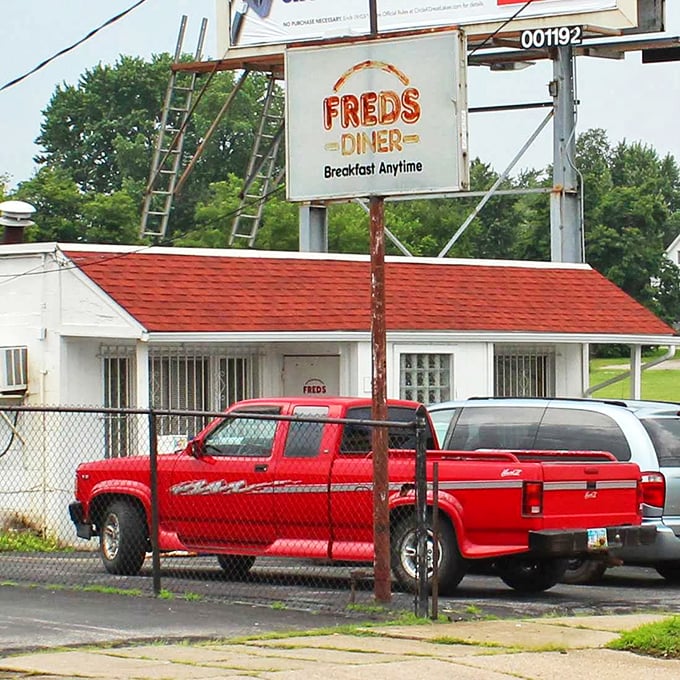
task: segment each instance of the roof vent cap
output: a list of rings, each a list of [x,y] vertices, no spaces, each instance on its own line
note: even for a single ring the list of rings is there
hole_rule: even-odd
[[[28,203],[22,201],[11,200],[0,203],[0,225],[10,227],[27,227],[35,224],[30,219],[35,211],[34,207]]]

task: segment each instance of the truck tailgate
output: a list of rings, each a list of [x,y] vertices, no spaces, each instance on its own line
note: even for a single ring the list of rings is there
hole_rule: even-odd
[[[546,524],[568,528],[587,528],[640,523],[638,485],[640,473],[637,464],[608,461],[598,462],[543,462],[544,493],[543,506],[543,517]]]

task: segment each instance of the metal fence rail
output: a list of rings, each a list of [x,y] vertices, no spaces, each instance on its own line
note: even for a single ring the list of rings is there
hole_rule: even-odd
[[[178,596],[285,604],[289,606],[336,609],[373,600],[371,431],[376,427],[388,428],[391,447],[414,452],[403,459],[411,472],[405,492],[419,495],[399,519],[415,523],[413,567],[417,574],[425,572],[425,482],[415,483],[418,466],[424,475],[424,427],[415,414],[409,423],[255,413],[226,418],[221,413],[124,409],[2,406],[0,410],[0,579],[9,582],[129,589],[152,595],[165,591]],[[94,531],[91,540],[78,537],[69,510],[79,464],[106,460],[107,473],[90,468],[79,482],[85,486],[99,485],[96,502],[86,510]],[[196,422],[197,428],[217,418],[220,423],[205,441],[201,452],[186,444],[196,432],[173,432],[177,423]],[[104,489],[117,466],[129,488]],[[414,607],[423,614],[424,581],[416,581]],[[331,487],[329,451],[336,445],[342,453],[334,461]],[[395,588],[395,598],[413,600],[413,594]],[[273,446],[284,451],[280,459],[270,457]]]

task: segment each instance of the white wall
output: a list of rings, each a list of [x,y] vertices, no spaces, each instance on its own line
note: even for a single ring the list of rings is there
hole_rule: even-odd
[[[588,375],[584,375],[584,366],[588,366],[583,357],[587,355],[587,346],[582,344],[563,344],[556,346],[556,395],[560,397],[572,397],[581,398],[588,385]]]

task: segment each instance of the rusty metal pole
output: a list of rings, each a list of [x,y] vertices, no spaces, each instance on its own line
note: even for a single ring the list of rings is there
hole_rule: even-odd
[[[378,32],[377,25],[377,0],[369,0],[369,8],[370,34],[372,37],[376,37]]]
[[[384,198],[372,196],[370,200],[371,301],[372,317],[371,329],[372,341],[372,419],[382,421],[387,420],[386,387],[386,335],[385,312],[385,273]],[[374,427],[372,441],[373,455],[373,477],[375,568],[374,591],[375,599],[380,602],[389,602],[391,598],[390,563],[390,548],[388,494],[389,485],[388,472],[388,433],[385,427]]]

